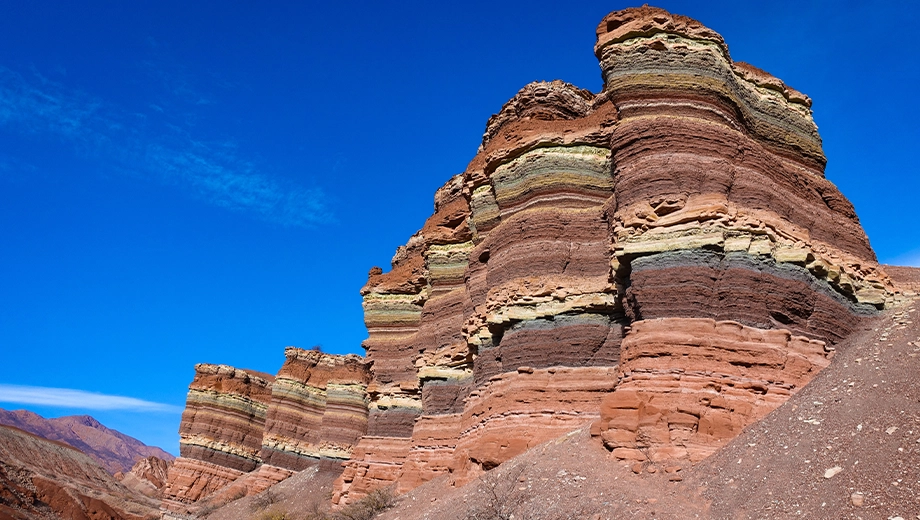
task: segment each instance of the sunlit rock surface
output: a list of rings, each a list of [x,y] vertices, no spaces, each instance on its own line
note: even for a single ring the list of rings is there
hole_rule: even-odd
[[[648,7],[610,13],[598,26],[596,50],[605,83],[598,95],[560,81],[529,83],[489,121],[479,150],[467,169],[437,192],[434,216],[398,251],[390,271],[373,270],[363,293],[370,337],[365,344],[375,377],[370,386],[371,428],[340,479],[334,501],[347,502],[375,487],[395,483],[400,492],[445,473],[458,485],[533,446],[589,421],[615,458],[702,459],[784,401],[827,365],[836,345],[898,293],[878,263],[850,202],[824,177],[825,160],[808,98],[760,69],[732,61],[720,35],[693,20]]]
[[[342,461],[351,457],[355,443],[367,433],[368,411],[367,386],[371,376],[364,358],[356,355],[341,356],[290,347],[285,350],[286,361],[276,376],[219,365],[197,364],[195,378],[190,386],[186,408],[180,428],[181,457],[170,467],[165,494],[175,511],[184,511],[184,505],[206,499],[215,502],[258,493],[298,471],[315,466],[325,471],[340,472]]]
[[[480,148],[468,166],[435,193],[433,214],[394,256],[388,273],[375,266],[361,291],[367,330],[366,357],[338,357],[290,348],[278,377],[247,393],[190,392],[183,456],[172,468],[188,467],[192,456],[216,479],[267,482],[318,463],[340,473],[332,499],[341,506],[388,485],[402,493],[441,475],[458,486],[538,444],[590,423],[593,434],[617,459],[698,462],[791,397],[831,361],[837,345],[862,326],[862,321],[920,287],[912,274],[892,281],[879,265],[851,204],[824,176],[825,159],[808,97],[754,66],[733,62],[721,36],[697,22],[649,6],[610,13],[598,26],[595,49],[605,84],[597,95],[561,81],[530,83],[488,121]],[[230,410],[219,428],[206,410]]]

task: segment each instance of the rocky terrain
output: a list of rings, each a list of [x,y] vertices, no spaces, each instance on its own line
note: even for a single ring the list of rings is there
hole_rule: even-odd
[[[92,458],[68,444],[42,438],[14,427],[0,426],[0,519],[32,520],[37,519],[91,520],[146,520],[160,517],[159,502],[134,493],[120,483]]]
[[[180,427],[181,455],[167,470],[152,461],[139,463],[123,481],[142,477],[163,496],[168,518],[243,518],[278,508],[301,517],[348,508],[383,487],[403,496],[385,518],[792,518],[906,518],[920,514],[920,397],[916,393],[920,326],[913,323],[920,280],[917,269],[880,266],[851,204],[824,175],[825,158],[808,97],[762,70],[733,60],[721,36],[696,21],[649,6],[613,12],[597,25],[595,50],[605,83],[599,94],[559,81],[530,83],[488,121],[479,150],[468,166],[435,193],[433,214],[394,256],[389,271],[374,267],[361,291],[368,335],[364,358],[288,348],[284,365],[276,376],[221,365],[197,364]]]
[[[117,473],[113,476],[125,486],[134,491],[148,497],[157,498],[161,498],[163,490],[166,486],[168,473],[171,463],[153,456],[138,460],[132,468],[127,473]]]
[[[156,457],[163,461],[172,461],[175,457],[159,448],[145,445],[138,440],[103,425],[93,418],[85,415],[47,419],[27,410],[8,411],[0,409],[0,424],[15,427],[49,440],[62,442],[76,448],[89,456],[111,473],[128,472],[138,460],[149,457]]]
[[[670,510],[674,515],[729,516],[728,509],[762,515],[795,513],[741,498],[741,473],[733,480],[720,478],[737,470],[755,474],[781,463],[771,443],[750,439],[773,418],[804,406],[792,400],[816,378],[850,369],[849,355],[875,341],[870,332],[907,305],[920,287],[914,269],[879,266],[851,204],[824,176],[825,159],[808,97],[754,66],[733,61],[721,36],[692,19],[647,7],[613,12],[598,24],[595,50],[605,82],[598,95],[560,81],[529,83],[488,122],[480,149],[467,168],[435,193],[433,216],[395,254],[389,271],[374,267],[362,292],[367,330],[366,358],[334,356],[290,348],[285,365],[275,378],[223,366],[199,365],[181,428],[182,456],[169,472],[167,494],[188,513],[255,495],[300,470],[336,476],[331,503],[339,509],[383,487],[407,494],[393,518],[447,518],[446,511],[484,517],[447,497],[481,506],[475,491],[497,485],[537,508],[523,517],[563,518],[562,503],[572,518]],[[618,481],[601,501],[572,503],[558,493],[559,479],[599,498],[583,472]],[[551,471],[550,451],[582,467],[586,451],[598,466]],[[730,471],[719,465],[740,446],[750,449]],[[662,493],[675,497],[669,507],[654,507]],[[811,413],[802,429],[828,421]],[[825,507],[842,508],[845,503],[825,498]],[[807,493],[782,504],[803,504]]]
[[[569,519],[644,518],[784,519],[789,518],[915,519],[920,517],[920,411],[920,303],[914,300],[864,324],[852,337],[840,343],[837,356],[803,390],[700,463],[640,461],[624,464],[591,436],[589,426],[561,436],[519,456],[461,488],[453,488],[444,476],[401,497],[397,506],[379,518],[390,520],[489,518]]]

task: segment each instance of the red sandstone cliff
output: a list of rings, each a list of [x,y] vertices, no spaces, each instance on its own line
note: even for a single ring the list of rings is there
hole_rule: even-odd
[[[180,424],[180,456],[169,470],[165,495],[181,502],[196,501],[226,486],[241,476],[255,469],[261,462],[259,455],[267,405],[271,397],[271,376],[221,365],[200,364],[195,366],[195,377],[189,388],[186,408]]]
[[[188,505],[206,500],[210,503],[221,503],[260,492],[302,470],[313,468],[323,472],[327,481],[336,477],[341,470],[341,463],[351,457],[355,444],[367,431],[368,416],[367,387],[370,377],[366,361],[357,355],[338,356],[290,347],[285,350],[286,360],[276,377],[221,365],[197,364],[195,378],[190,386],[186,408],[180,427],[180,456],[169,470],[165,495],[171,509],[180,512],[194,510]]]
[[[364,343],[373,373],[369,435],[360,442],[337,486],[335,501],[346,502],[391,482],[402,492],[443,473],[458,485],[541,442],[588,422],[616,458],[701,461],[752,423],[780,405],[830,362],[835,346],[898,294],[878,264],[851,205],[824,176],[824,157],[808,98],[759,69],[732,61],[722,37],[694,20],[647,7],[612,13],[599,24],[595,49],[606,83],[598,95],[559,81],[532,83],[521,90],[487,125],[481,148],[464,173],[437,192],[434,215],[395,255],[390,273],[373,270],[363,291],[369,339]]]
[[[488,122],[480,149],[467,168],[436,191],[433,216],[395,253],[389,272],[373,267],[362,293],[368,335],[365,360],[292,351],[275,381],[222,366],[195,375],[183,424],[183,455],[170,472],[170,495],[188,503],[236,484],[244,493],[268,471],[276,479],[316,464],[341,472],[332,500],[341,506],[385,485],[404,493],[441,475],[458,487],[535,446],[586,425],[614,460],[686,464],[702,461],[798,392],[831,362],[839,347],[882,309],[900,304],[914,290],[912,277],[900,272],[894,284],[878,263],[851,204],[824,176],[825,161],[809,98],[756,67],[733,61],[721,36],[693,20],[648,7],[612,12],[598,25],[595,49],[605,82],[597,95],[560,81],[529,83]]]

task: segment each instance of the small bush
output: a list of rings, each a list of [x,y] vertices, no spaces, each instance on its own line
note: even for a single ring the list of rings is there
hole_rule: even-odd
[[[258,520],[292,520],[292,517],[287,513],[283,511],[277,510],[270,510],[264,512],[258,516]]]
[[[525,493],[518,489],[518,481],[525,474],[526,468],[523,464],[518,464],[500,475],[500,471],[492,470],[483,477],[479,486],[479,494],[483,494],[483,500],[467,513],[467,520],[511,520],[515,518],[520,518],[526,503],[530,497]]]
[[[346,506],[332,515],[331,520],[370,520],[379,514],[395,505],[396,499],[395,494],[391,488],[380,488],[370,493],[356,502]]]

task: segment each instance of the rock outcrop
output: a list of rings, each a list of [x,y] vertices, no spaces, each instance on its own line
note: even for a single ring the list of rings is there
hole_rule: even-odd
[[[165,461],[170,461],[175,458],[170,454],[157,447],[148,446],[136,439],[100,424],[95,418],[86,415],[70,416],[48,419],[27,410],[8,411],[0,409],[0,424],[12,426],[50,440],[65,443],[76,448],[89,456],[111,473],[128,472],[137,461],[149,457],[156,457]]]
[[[276,376],[219,365],[199,364],[189,390],[186,409],[180,427],[180,456],[170,468],[165,493],[175,511],[183,511],[182,505],[206,500],[218,503],[257,493],[289,477],[295,472],[314,467],[337,475],[341,470],[341,462],[351,457],[355,444],[367,431],[368,414],[367,389],[370,378],[365,360],[357,355],[340,356],[290,347],[285,350],[286,361]]]
[[[138,460],[132,468],[126,473],[119,472],[114,475],[123,485],[133,490],[146,496],[158,498],[162,496],[162,490],[167,485],[168,472],[172,462],[163,460],[153,456]]]
[[[884,267],[894,283],[901,289],[904,294],[913,296],[920,295],[920,267],[892,266],[886,265]]]
[[[255,469],[261,462],[259,455],[267,408],[271,395],[271,375],[237,369],[224,365],[199,364],[195,366],[195,376],[189,388],[186,407],[180,425],[180,456],[170,468],[166,496],[184,502],[193,502],[227,485],[241,476]]]
[[[322,459],[346,460],[350,458],[354,446],[367,430],[367,387],[369,376],[364,360],[358,355],[337,356],[289,347],[285,352],[286,360],[272,384],[271,398],[261,444],[260,456],[263,462],[294,471],[299,471],[315,465]]]
[[[732,321],[717,322],[706,318],[669,318],[634,322],[622,345],[621,369],[623,376],[615,391],[605,397],[596,431],[617,458],[641,461],[652,460],[687,459],[697,463],[739,434],[744,427],[761,418],[784,402],[829,363],[825,342],[792,335],[788,330],[748,327]]]
[[[811,382],[768,416],[744,429],[736,438],[700,463],[643,461],[626,464],[616,460],[586,428],[575,430],[510,460],[462,488],[452,488],[443,478],[405,494],[394,508],[377,517],[381,520],[462,520],[472,518],[520,517],[528,520],[650,518],[701,519],[876,518],[914,518],[920,491],[920,368],[920,321],[916,320],[920,302],[915,296],[912,302],[891,306],[836,346],[837,355]]]
[[[334,501],[347,502],[373,488],[395,483],[401,492],[443,473],[458,485],[533,446],[589,421],[615,457],[700,460],[790,397],[829,362],[836,345],[894,298],[897,291],[879,265],[850,203],[824,176],[825,159],[807,97],[757,68],[732,61],[722,37],[694,20],[649,7],[613,12],[598,25],[596,50],[605,83],[598,95],[559,81],[528,84],[488,122],[481,148],[464,173],[451,179],[435,196],[435,213],[397,254],[388,273],[373,269],[362,292],[369,337],[364,345],[372,365],[369,435],[360,441],[338,484]]]
[[[321,359],[322,355],[293,349],[271,388],[264,428],[254,413],[250,425],[226,426],[229,431],[263,431],[260,451],[246,443],[246,464],[236,464],[223,446],[243,446],[237,440],[207,445],[221,456],[195,455],[224,472],[244,472],[269,466],[297,472],[318,460],[345,461],[332,498],[341,506],[385,485],[403,492],[443,474],[457,487],[538,444],[587,424],[615,459],[698,463],[791,397],[829,363],[840,345],[869,318],[904,296],[908,281],[896,286],[879,265],[851,204],[824,176],[825,161],[809,98],[763,71],[732,60],[721,36],[696,21],[648,6],[611,13],[598,25],[595,51],[605,81],[597,95],[560,81],[530,83],[488,121],[480,148],[468,167],[435,192],[433,214],[394,256],[388,273],[375,266],[361,292],[367,329],[366,358]]]

